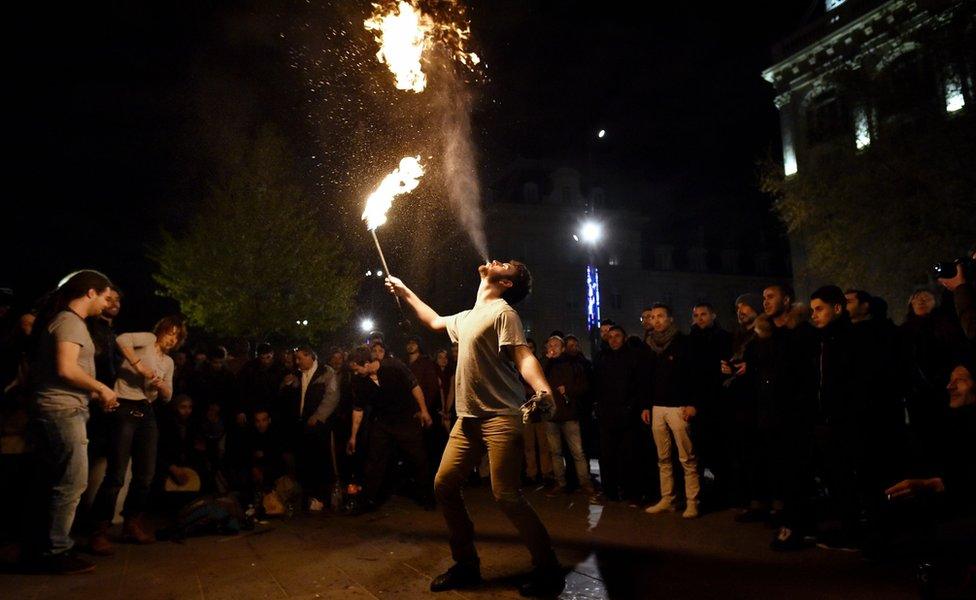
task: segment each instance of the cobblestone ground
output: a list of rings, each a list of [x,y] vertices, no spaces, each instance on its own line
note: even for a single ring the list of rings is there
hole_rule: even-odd
[[[161,542],[148,546],[119,545],[115,557],[98,558],[95,573],[75,576],[0,574],[0,599],[121,598],[139,600],[162,598],[236,599],[293,598],[379,599],[432,597],[428,589],[431,578],[451,564],[444,525],[438,512],[425,512],[406,499],[396,497],[377,512],[358,517],[311,515],[269,523],[239,536],[192,538],[183,543]],[[916,597],[909,572],[864,561],[858,554],[816,549],[781,555],[767,549],[771,531],[760,525],[735,525],[730,512],[712,513],[690,522],[674,514],[651,516],[621,503],[591,504],[580,494],[548,498],[535,489],[528,496],[550,529],[561,561],[571,569],[563,597],[584,599],[681,598],[898,599]],[[442,598],[516,599],[518,576],[528,568],[528,555],[484,488],[473,488],[465,493],[477,528],[485,585],[477,590],[445,593]]]

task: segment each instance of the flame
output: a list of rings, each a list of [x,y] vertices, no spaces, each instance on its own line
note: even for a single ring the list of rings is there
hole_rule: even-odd
[[[424,175],[424,169],[420,162],[420,156],[413,157],[409,156],[400,160],[399,167],[386,176],[375,190],[368,197],[362,219],[366,221],[369,230],[374,230],[385,223],[387,219],[386,214],[396,196],[410,192],[418,186],[420,178]]]
[[[379,61],[386,64],[395,77],[395,84],[398,89],[420,92],[425,89],[427,79],[421,68],[421,58],[425,49],[430,44],[430,33],[433,27],[432,20],[408,2],[401,0],[391,12],[381,13],[381,5],[374,5],[374,15],[364,22],[366,29],[376,32],[374,37],[381,46],[376,56]]]
[[[466,22],[461,25],[454,23],[449,16],[442,21],[422,11],[412,1],[400,0],[386,10],[379,4],[374,4],[374,13],[363,23],[366,29],[374,32],[374,38],[380,46],[376,56],[380,63],[386,64],[394,76],[396,88],[419,93],[426,88],[427,77],[422,68],[422,61],[425,53],[439,43],[447,48],[452,58],[471,70],[481,62],[476,53],[466,51],[465,46],[471,36],[470,27]],[[447,6],[463,18],[461,7],[451,0]]]

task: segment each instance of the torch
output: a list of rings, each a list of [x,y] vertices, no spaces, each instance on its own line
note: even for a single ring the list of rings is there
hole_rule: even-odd
[[[362,218],[366,222],[380,258],[384,271],[388,276],[392,276],[375,230],[387,221],[386,213],[390,208],[395,197],[409,192],[416,188],[425,171],[417,157],[405,157],[401,160],[397,169],[387,175],[367,199]],[[405,317],[399,297],[394,295],[401,318],[400,326],[405,329],[409,328],[409,323]]]

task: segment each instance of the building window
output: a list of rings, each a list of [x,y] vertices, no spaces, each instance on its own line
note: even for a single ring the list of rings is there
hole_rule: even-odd
[[[796,174],[798,170],[797,161],[791,138],[788,140],[784,140],[783,152],[784,168],[784,172],[785,176],[791,176]]]
[[[962,79],[954,72],[950,72],[944,84],[945,96],[945,108],[947,113],[954,113],[965,107],[965,99],[963,91]]]
[[[845,109],[841,100],[834,92],[830,91],[821,94],[816,97],[807,109],[807,141],[812,145],[828,142],[845,135],[849,131],[845,114]]]
[[[870,123],[867,112],[863,106],[857,106],[854,111],[854,119],[855,143],[857,150],[862,150],[871,144],[871,138]]]
[[[883,123],[897,122],[901,119],[915,117],[927,108],[934,108],[931,90],[937,88],[933,84],[931,72],[925,68],[924,62],[918,51],[910,49],[897,56],[884,66],[879,87],[883,91],[878,99],[878,111]]]

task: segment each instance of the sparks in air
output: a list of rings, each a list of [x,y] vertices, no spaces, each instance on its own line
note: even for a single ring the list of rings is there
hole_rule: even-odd
[[[393,200],[396,196],[410,192],[415,189],[424,173],[424,169],[418,156],[414,157],[407,156],[400,160],[399,167],[387,175],[367,199],[362,219],[367,222],[368,230],[374,230],[385,223],[388,219],[386,214],[392,205]]]
[[[371,17],[364,21],[365,28],[374,33],[374,37],[379,46],[376,56],[379,62],[386,65],[394,76],[395,86],[399,89],[420,93],[427,87],[427,77],[422,68],[425,53],[439,43],[446,45],[454,59],[471,69],[481,62],[475,53],[465,51],[465,44],[470,37],[470,27],[449,22],[440,22],[428,14],[423,12],[412,3],[405,0],[400,0],[396,5],[385,9],[379,4],[374,4],[374,11]]]

